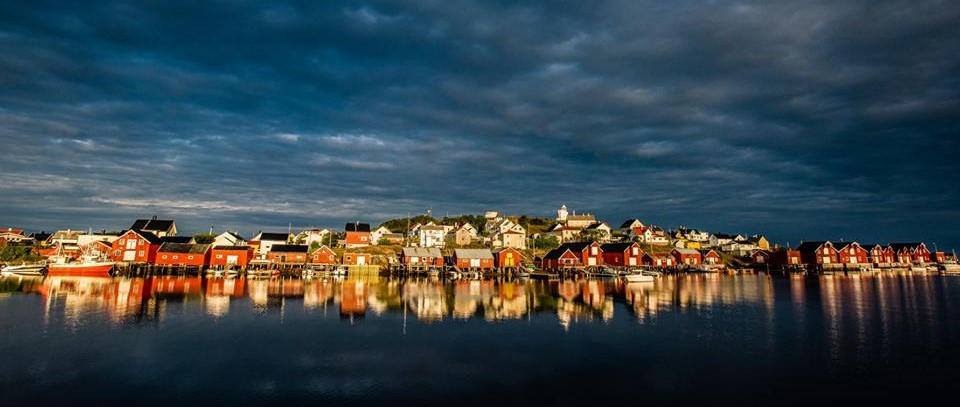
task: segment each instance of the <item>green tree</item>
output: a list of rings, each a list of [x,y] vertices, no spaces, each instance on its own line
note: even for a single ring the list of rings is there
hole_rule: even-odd
[[[209,244],[214,242],[216,235],[208,233],[200,233],[192,236],[196,243],[201,244]]]
[[[541,234],[534,239],[534,246],[538,249],[551,249],[555,248],[559,246],[559,242],[556,236],[545,234]]]

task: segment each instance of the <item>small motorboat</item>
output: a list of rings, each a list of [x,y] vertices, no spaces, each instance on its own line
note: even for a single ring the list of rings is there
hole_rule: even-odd
[[[44,264],[24,264],[16,266],[5,266],[0,269],[0,273],[4,276],[42,276],[47,266]]]
[[[629,274],[624,276],[625,280],[629,283],[642,282],[653,282],[657,278],[651,275],[639,274]]]

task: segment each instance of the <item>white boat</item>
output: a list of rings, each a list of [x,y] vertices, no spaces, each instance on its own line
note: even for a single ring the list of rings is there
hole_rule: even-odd
[[[46,264],[22,264],[24,265],[12,266],[4,266],[0,272],[3,276],[41,276],[46,268]]]
[[[329,273],[334,276],[343,276],[347,275],[348,270],[347,267],[343,266],[339,266]]]
[[[909,267],[909,271],[914,272],[926,272],[927,270],[925,266],[919,265],[913,265]]]
[[[637,274],[630,274],[623,277],[630,283],[639,282],[653,282],[657,278],[651,275]]]

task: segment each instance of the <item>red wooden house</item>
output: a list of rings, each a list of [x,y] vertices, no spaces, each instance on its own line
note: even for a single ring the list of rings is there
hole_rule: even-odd
[[[457,268],[464,270],[477,269],[486,270],[493,269],[495,264],[492,252],[488,249],[455,249],[454,254],[454,263]]]
[[[675,259],[671,256],[666,256],[654,255],[650,253],[645,253],[642,257],[642,264],[646,266],[659,267],[671,267],[676,266]]]
[[[677,248],[672,250],[670,254],[678,265],[697,266],[701,264],[703,260],[700,252],[693,249]]]
[[[314,264],[325,264],[327,265],[338,264],[335,252],[325,245],[322,245],[314,251],[310,256],[310,262]]]
[[[637,243],[630,242],[628,243],[610,243],[601,245],[601,248],[604,264],[616,267],[629,267],[638,266],[642,264],[643,251]]]
[[[828,241],[815,241],[811,242],[804,242],[797,248],[801,255],[801,260],[804,264],[811,265],[835,265],[839,263],[838,254],[832,243]]]
[[[198,267],[204,267],[210,264],[210,244],[164,243],[157,251],[155,264],[160,265]]]
[[[603,265],[603,252],[599,243],[593,242],[576,242],[572,243],[565,243],[547,253],[543,259],[544,269],[554,269],[584,267],[595,267]]]
[[[554,270],[581,267],[582,263],[581,258],[569,248],[562,248],[558,247],[547,253],[543,258],[541,262],[541,266],[543,269]]]
[[[863,244],[862,246],[867,252],[869,262],[875,266],[880,267],[890,267],[895,261],[896,255],[891,246],[882,246],[878,244]]]
[[[354,223],[349,223],[345,225],[345,246],[348,248],[362,247],[371,245],[371,231],[369,223],[362,223],[356,222]]]
[[[120,237],[113,241],[112,246],[111,260],[119,262],[142,263],[154,263],[156,260],[156,254],[162,243],[161,239],[152,233],[143,231],[129,230],[120,235]]]
[[[246,246],[214,246],[211,250],[210,266],[220,268],[237,267],[244,268],[248,266],[250,261],[253,257],[254,251],[252,247]]]
[[[437,248],[404,247],[402,250],[400,257],[400,262],[409,267],[424,267],[433,266],[442,267],[444,264],[444,259],[441,251]]]
[[[771,264],[781,266],[798,266],[802,264],[802,258],[800,250],[782,249],[772,252],[771,252],[769,260]]]
[[[266,259],[272,263],[277,264],[303,264],[307,262],[308,256],[308,246],[304,245],[273,245],[270,251],[266,253]]]
[[[925,244],[921,242],[922,243],[894,243],[890,245],[895,252],[897,261],[902,264],[908,264],[917,263],[922,264],[930,262],[930,251],[926,248]]]
[[[717,252],[713,250],[709,250],[702,255],[703,263],[709,265],[718,265],[722,263],[721,257]]]
[[[758,264],[762,265],[772,263],[770,261],[772,253],[766,250],[755,250],[751,255],[751,257],[753,264]]]
[[[513,248],[500,248],[493,251],[495,264],[495,267],[500,269],[517,268],[522,264],[522,254],[517,250]]]
[[[856,265],[862,265],[869,264],[868,251],[862,247],[858,242],[851,242],[841,246],[838,250],[838,259],[841,264]]]
[[[370,254],[366,253],[357,253],[345,252],[343,256],[343,265],[370,265],[372,258]]]

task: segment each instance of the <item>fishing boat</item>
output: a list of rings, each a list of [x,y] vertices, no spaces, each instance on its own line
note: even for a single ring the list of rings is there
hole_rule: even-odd
[[[435,277],[439,276],[440,272],[438,268],[434,267],[430,267],[427,272],[426,274],[431,277]]]
[[[611,268],[602,267],[596,271],[587,273],[589,276],[604,277],[615,277],[619,275],[617,271]]]
[[[90,254],[86,252],[81,252],[80,258],[76,260],[63,254],[62,245],[58,245],[57,254],[50,258],[51,262],[47,267],[47,275],[52,276],[87,276],[110,277],[110,272],[114,269],[115,262],[106,260],[101,257]]]

